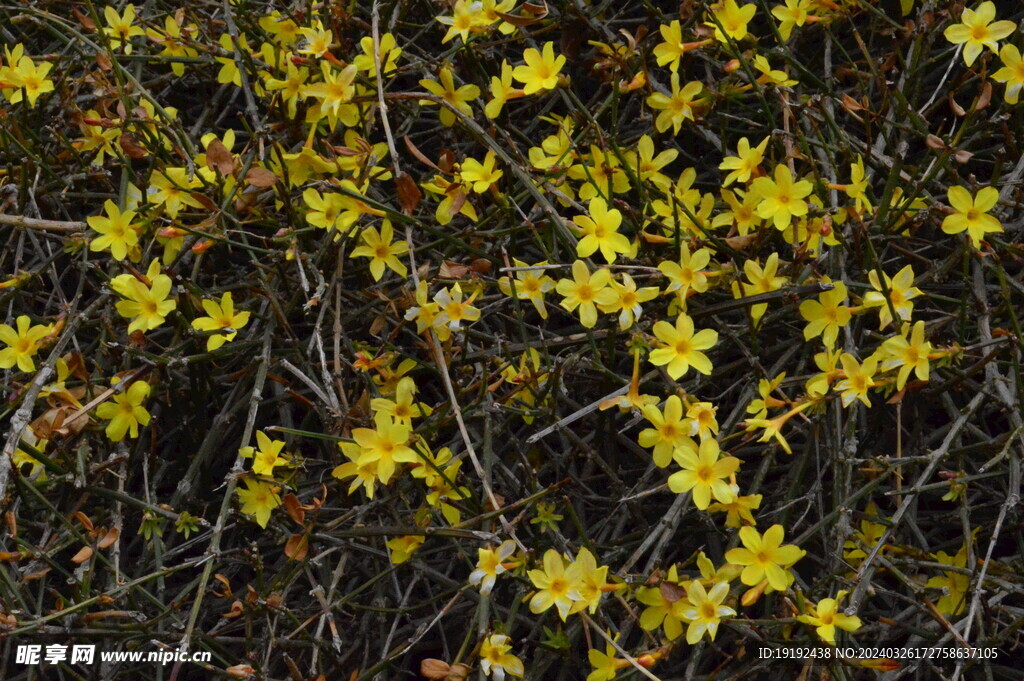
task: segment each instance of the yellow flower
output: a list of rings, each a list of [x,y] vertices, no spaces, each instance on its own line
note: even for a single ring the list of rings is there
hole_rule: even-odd
[[[371,400],[371,410],[375,413],[384,413],[393,417],[396,423],[411,426],[412,419],[421,417],[425,414],[431,414],[430,406],[421,405],[415,401],[416,386],[413,378],[406,376],[399,380],[395,393],[394,400],[383,398],[375,398]]]
[[[529,579],[538,590],[532,597],[529,604],[530,611],[538,615],[555,605],[561,619],[565,621],[574,602],[581,599],[580,587],[581,577],[581,568],[577,563],[573,563],[566,568],[563,557],[554,549],[548,549],[543,558],[543,569],[535,569],[528,572]]]
[[[483,641],[479,653],[481,670],[486,674],[494,677],[495,681],[504,681],[506,674],[518,677],[524,676],[524,666],[521,660],[510,652],[511,648],[508,636],[503,634],[494,634]]]
[[[708,27],[714,29],[716,40],[723,43],[728,43],[728,37],[739,42],[748,36],[747,25],[756,13],[756,5],[750,4],[739,6],[735,0],[725,0],[712,7],[712,11],[717,22],[713,21],[704,22]]]
[[[495,153],[492,149],[486,153],[483,163],[472,158],[466,158],[460,165],[459,173],[463,183],[469,184],[476,193],[484,193],[499,179],[503,176],[503,171],[495,168]]]
[[[480,96],[480,88],[472,83],[455,88],[453,73],[449,68],[442,68],[439,72],[439,82],[431,79],[424,79],[419,81],[420,85],[432,94],[443,99],[456,109],[469,117],[474,114],[468,102]],[[441,123],[448,128],[455,124],[456,114],[446,107],[442,107],[439,116]],[[421,105],[436,105],[436,102],[429,100],[420,100]]]
[[[676,292],[680,303],[684,305],[689,291],[700,293],[707,291],[708,287],[707,274],[704,269],[709,264],[711,257],[711,251],[706,248],[701,248],[691,254],[688,247],[685,243],[680,243],[680,251],[679,262],[665,261],[659,263],[658,268],[671,282],[665,289],[665,293]]]
[[[735,492],[726,479],[735,473],[740,464],[740,459],[729,456],[721,458],[718,442],[710,437],[701,442],[697,453],[689,448],[678,448],[673,455],[674,460],[683,470],[673,473],[668,480],[668,486],[676,494],[691,492],[694,504],[699,510],[706,510],[713,499],[722,503],[731,503],[735,498]]]
[[[582,325],[586,328],[594,328],[598,315],[597,305],[607,306],[613,304],[616,298],[614,290],[609,287],[611,275],[607,269],[601,269],[591,274],[586,264],[581,260],[576,260],[572,267],[573,279],[563,278],[556,283],[556,291],[564,297],[561,306],[569,312],[579,309],[579,314]]]
[[[717,408],[711,402],[693,402],[687,409],[686,416],[696,426],[696,434],[702,439],[709,437],[713,434],[717,435],[719,428],[716,416]]]
[[[240,455],[245,458],[253,458],[252,470],[254,474],[273,478],[274,467],[287,464],[288,460],[280,455],[285,445],[285,441],[273,440],[262,431],[256,431],[257,447],[247,446],[240,449]]]
[[[124,299],[116,303],[115,308],[122,317],[133,318],[128,328],[129,333],[152,330],[163,324],[167,315],[177,307],[176,301],[168,298],[172,284],[170,277],[160,272],[160,262],[154,258],[146,274],[147,284],[130,274],[120,275],[111,280],[111,288]]]
[[[231,292],[225,292],[220,303],[207,299],[202,299],[201,304],[208,316],[195,318],[191,324],[196,330],[220,332],[210,335],[207,339],[206,351],[212,351],[233,340],[237,334],[237,330],[247,325],[251,313],[247,311],[235,312]]]
[[[681,58],[688,51],[686,43],[683,42],[681,26],[679,20],[674,20],[669,25],[660,25],[659,30],[663,41],[654,47],[653,53],[659,66],[668,66],[673,73],[677,72]]]
[[[630,184],[627,173],[620,167],[620,162],[614,153],[607,152],[592,144],[590,149],[589,166],[582,163],[571,166],[568,171],[568,175],[571,179],[585,182],[579,189],[579,197],[583,202],[599,196],[607,197],[612,193],[622,193],[630,190]]]
[[[922,320],[914,323],[909,342],[906,337],[906,327],[901,335],[892,337],[883,342],[881,349],[884,357],[881,364],[882,371],[887,371],[899,367],[896,386],[898,390],[902,390],[912,371],[919,380],[927,381],[929,377],[929,357],[932,350],[932,344],[924,340],[925,324]]]
[[[851,632],[860,628],[862,624],[859,617],[846,615],[838,610],[838,602],[846,595],[846,591],[839,591],[836,598],[828,598],[822,599],[815,605],[810,606],[808,614],[797,616],[800,622],[814,626],[817,634],[822,640],[831,645],[835,645],[836,628]]]
[[[416,305],[409,307],[405,315],[406,321],[417,321],[417,333],[421,334],[429,328],[434,327],[439,310],[439,306],[428,299],[429,289],[427,281],[421,280],[418,285],[414,294]],[[443,342],[451,334],[447,332],[447,326],[442,326],[446,333],[444,337],[438,333],[438,338]]]
[[[312,188],[307,188],[302,195],[303,201],[310,210],[306,214],[306,222],[315,227],[329,231],[334,231],[334,240],[340,238],[341,234],[354,224],[359,216],[358,211],[351,210],[351,204],[347,197],[337,192],[331,192],[323,194]]]
[[[715,503],[710,505],[708,509],[711,512],[727,512],[725,526],[729,527],[738,528],[745,524],[756,525],[756,521],[752,513],[752,509],[759,509],[762,498],[761,494],[742,496],[737,495],[731,503]]]
[[[365,257],[371,259],[369,269],[376,282],[382,279],[386,266],[404,279],[408,272],[407,268],[397,256],[408,253],[408,243],[404,240],[394,242],[394,232],[390,220],[384,219],[379,232],[375,227],[367,227],[361,234],[362,244],[351,251],[353,257]]]
[[[812,193],[813,185],[805,180],[794,181],[793,175],[785,164],[778,164],[774,172],[774,181],[767,177],[759,177],[754,179],[751,186],[752,190],[757,193],[761,200],[757,208],[757,215],[766,220],[773,220],[775,227],[780,230],[789,227],[793,216],[799,217],[808,214],[808,205],[804,199]]]
[[[770,137],[766,137],[755,147],[751,147],[748,138],[744,137],[739,140],[737,147],[737,156],[726,156],[719,165],[719,169],[730,171],[723,180],[723,186],[728,186],[735,181],[748,182],[759,168],[764,156]]]
[[[623,330],[630,328],[640,317],[643,311],[641,304],[654,299],[659,295],[659,289],[655,287],[645,287],[638,289],[634,280],[629,274],[623,273],[623,283],[611,279],[610,285],[616,296],[616,300],[612,304],[606,305],[598,305],[601,311],[607,314],[613,314],[618,313],[619,327]]]
[[[654,334],[661,343],[661,347],[655,349],[650,353],[649,362],[656,366],[665,366],[670,377],[675,380],[686,374],[691,367],[705,375],[709,375],[714,367],[703,350],[711,349],[718,341],[718,333],[712,329],[705,329],[695,333],[692,319],[686,313],[680,313],[674,326],[665,321],[658,321],[653,328]]]
[[[22,101],[23,93],[27,96],[30,108],[34,108],[39,96],[54,90],[54,83],[47,76],[53,65],[47,61],[37,66],[28,56],[23,56],[18,60],[16,68],[10,68],[6,78],[9,85],[14,88],[7,97],[12,104],[16,104]]]
[[[987,46],[993,53],[998,51],[998,41],[1008,37],[1016,28],[1016,23],[1006,20],[994,21],[996,9],[993,2],[986,0],[974,10],[964,8],[961,18],[961,22],[947,27],[944,32],[946,38],[951,44],[964,45],[963,55],[966,66],[971,66]]]
[[[391,550],[390,562],[395,565],[406,562],[412,555],[423,543],[426,538],[422,535],[408,535],[394,538],[386,542],[386,546]]]
[[[654,427],[642,430],[638,436],[638,442],[643,448],[653,449],[652,455],[655,464],[662,468],[667,467],[673,456],[673,452],[681,449],[696,450],[698,445],[691,438],[697,431],[696,424],[683,416],[683,405],[679,396],[671,395],[666,399],[664,413],[655,405],[647,405],[642,410],[643,415]]]
[[[391,73],[397,69],[397,61],[403,50],[397,46],[396,38],[390,31],[379,36],[379,59],[384,75]],[[377,75],[376,62],[373,50],[373,36],[365,36],[360,39],[360,44],[363,54],[355,56],[352,62],[359,71],[365,72],[368,78],[375,80]]]
[[[762,536],[756,529],[748,526],[739,529],[739,535],[744,547],[730,550],[724,555],[727,562],[744,567],[740,577],[743,584],[750,586],[759,584],[762,580],[767,579],[770,586],[776,590],[784,590],[792,582],[792,576],[786,569],[801,559],[807,552],[794,545],[782,545],[784,530],[780,524],[772,525]]]
[[[1002,47],[999,53],[1003,66],[999,70],[992,74],[992,78],[998,82],[1007,84],[1004,96],[1006,102],[1013,105],[1018,103],[1021,91],[1024,87],[1024,59],[1016,46],[1008,44]]]
[[[469,39],[469,34],[486,24],[486,19],[483,15],[481,3],[467,0],[458,0],[454,3],[452,16],[445,15],[436,17],[437,21],[449,27],[445,35],[442,39],[442,44],[446,43],[458,36],[465,42]]]
[[[304,96],[318,99],[321,115],[326,115],[332,123],[339,119],[347,125],[354,122],[358,119],[353,117],[356,108],[350,104],[355,92],[354,82],[357,71],[356,67],[350,64],[339,71],[332,68],[326,60],[321,67],[323,78],[323,82],[306,85],[303,92]]]
[[[763,74],[757,79],[757,83],[762,84],[771,84],[780,87],[790,87],[797,84],[798,81],[789,78],[787,72],[779,69],[773,69],[765,56],[761,55],[757,55],[754,60],[754,67]]]
[[[305,39],[305,44],[302,48],[298,50],[298,54],[305,54],[318,58],[322,57],[329,50],[333,40],[333,32],[330,30],[325,30],[321,20],[316,20],[312,26],[299,28],[299,32]]]
[[[873,502],[868,504],[865,510],[866,517],[860,521],[860,529],[854,532],[854,538],[844,542],[844,560],[855,566],[859,565],[867,556],[869,551],[873,550],[885,532],[886,526],[876,522],[871,522],[871,519],[879,520],[878,509]],[[880,554],[885,550],[885,546],[878,550]]]
[[[55,328],[51,325],[31,325],[31,319],[26,315],[21,315],[16,320],[17,330],[6,324],[0,324],[0,341],[9,346],[0,351],[0,368],[9,369],[17,365],[21,371],[30,372],[35,371],[35,364],[32,358],[38,351],[42,340],[52,333]]]
[[[998,233],[1003,231],[1000,221],[989,213],[996,205],[1000,198],[999,191],[992,187],[983,187],[973,198],[965,187],[951,186],[948,190],[947,197],[954,212],[944,218],[941,228],[947,234],[957,234],[966,230],[975,248],[980,248],[981,242],[987,233]]]
[[[686,634],[686,639],[689,644],[693,645],[702,639],[706,632],[709,636],[710,640],[714,640],[722,618],[735,616],[736,612],[733,608],[723,605],[724,600],[728,596],[729,588],[728,582],[716,582],[708,591],[699,581],[695,580],[686,584],[688,607],[684,610],[683,617],[689,621]]]
[[[845,352],[840,356],[840,360],[845,378],[836,384],[835,389],[841,392],[841,400],[844,407],[848,406],[856,399],[858,399],[869,408],[871,403],[867,393],[870,388],[877,385],[873,378],[877,370],[878,362],[877,357],[873,355],[860,364],[853,355]]]
[[[767,259],[763,269],[756,260],[748,260],[744,262],[744,271],[749,282],[740,282],[736,289],[737,297],[748,296],[753,296],[779,290],[787,281],[786,277],[776,275],[779,262],[778,253],[773,252]],[[761,303],[750,306],[750,312],[755,328],[767,309],[767,303]],[[742,296],[738,295],[742,290]]]
[[[378,480],[385,485],[389,483],[396,469],[396,463],[415,463],[420,459],[408,445],[412,429],[407,425],[395,423],[390,415],[378,412],[375,416],[375,428],[356,428],[351,432],[355,442],[340,442],[339,446],[349,462],[335,468],[331,475],[340,479],[357,476],[350,489],[350,493],[360,485],[365,486],[368,497],[373,498],[374,482]]]
[[[105,430],[107,437],[114,442],[121,442],[127,433],[131,438],[138,438],[138,425],[147,426],[151,419],[149,412],[141,405],[149,395],[151,389],[148,383],[140,380],[134,382],[124,391],[114,395],[110,400],[99,405],[96,409],[97,417],[109,421]]]
[[[493,98],[485,106],[485,115],[489,118],[493,119],[498,117],[507,101],[524,95],[524,91],[513,86],[513,67],[503,59],[500,77],[491,77],[490,91]]]
[[[439,313],[436,319],[436,324],[446,326],[451,331],[460,331],[462,322],[466,321],[471,322],[478,320],[481,316],[480,310],[472,305],[479,292],[479,288],[464,302],[461,284],[457,283],[451,287],[442,290],[435,294],[433,300],[439,307]]]
[[[289,60],[286,65],[286,72],[283,78],[270,77],[266,79],[265,86],[269,92],[280,91],[280,98],[287,105],[288,115],[292,118],[296,117],[298,101],[303,97],[310,71],[306,68],[300,68]],[[297,154],[291,154],[292,158],[296,158]],[[289,177],[292,182],[296,178]]]
[[[553,43],[549,41],[544,44],[542,53],[535,48],[528,48],[523,52],[524,65],[517,66],[513,71],[513,77],[518,81],[524,84],[523,90],[525,95],[530,95],[540,91],[554,89],[558,83],[558,76],[566,61],[566,57],[562,55],[555,56],[554,52]]]
[[[547,261],[542,261],[536,264],[536,269],[521,269],[516,271],[514,280],[507,276],[501,277],[498,282],[499,289],[506,296],[514,296],[520,300],[529,300],[543,319],[547,318],[548,314],[544,302],[544,295],[555,288],[555,281],[544,273],[542,266],[546,265]],[[526,263],[515,259],[513,265],[518,268],[529,267]]]
[[[591,648],[588,652],[588,659],[593,669],[587,676],[586,681],[611,681],[616,678],[618,671],[630,666],[630,662],[625,659],[616,658],[616,650],[611,644],[607,644],[604,653],[595,648]]]
[[[942,576],[931,577],[924,586],[931,588],[943,589],[943,594],[939,599],[935,608],[941,613],[945,615],[955,616],[961,614],[965,608],[967,595],[970,584],[969,575],[961,572],[944,571]],[[966,544],[952,557],[942,551],[932,555],[939,563],[953,567],[965,568],[967,564],[967,548]]]
[[[671,641],[679,637],[683,632],[683,621],[688,621],[684,613],[692,607],[688,600],[682,596],[685,591],[685,583],[679,578],[677,566],[673,564],[669,569],[667,575],[658,586],[638,588],[636,600],[647,606],[641,614],[639,621],[641,628],[646,631],[653,631],[659,627],[663,627],[666,638]],[[667,594],[675,596],[668,599]]]
[[[614,263],[618,254],[630,251],[630,243],[627,237],[617,232],[622,220],[622,213],[615,208],[609,209],[605,200],[599,196],[590,200],[588,208],[590,215],[576,215],[572,221],[580,228],[583,236],[577,244],[577,255],[582,258],[588,257],[599,250],[607,263]]]
[[[846,326],[852,317],[852,310],[844,304],[847,296],[847,290],[843,281],[833,283],[834,289],[820,293],[818,301],[809,300],[803,301],[799,307],[800,313],[808,323],[804,330],[804,337],[806,341],[821,335],[825,346],[829,349],[833,348],[837,339],[839,329]],[[824,283],[831,283],[822,278]]]
[[[111,48],[115,50],[121,48],[127,56],[131,54],[132,48],[131,42],[132,37],[145,35],[145,31],[140,27],[134,25],[135,19],[135,8],[133,4],[127,4],[120,16],[115,8],[109,5],[104,8],[104,17],[107,23],[104,33],[109,37]]]
[[[183,206],[187,206],[195,208],[203,208],[203,204],[191,195],[191,190],[201,187],[202,183],[198,176],[194,175],[190,178],[187,169],[182,167],[172,167],[153,173],[150,180],[151,187],[157,190],[149,196],[149,202],[156,206],[164,205],[166,216],[174,220]]]
[[[788,41],[791,35],[793,28],[797,26],[802,26],[810,19],[809,12],[812,0],[785,0],[785,5],[777,5],[771,10],[774,17],[779,20],[779,32],[783,39]]]
[[[687,119],[694,121],[693,105],[695,98],[703,91],[703,84],[698,81],[691,81],[680,89],[679,76],[676,72],[670,76],[671,90],[670,96],[656,91],[648,97],[647,103],[651,108],[661,112],[656,118],[656,129],[660,132],[665,132],[669,127],[673,127],[673,133],[678,134],[683,121]]]
[[[746,236],[751,230],[758,231],[763,221],[755,212],[760,199],[755,192],[739,190],[732,191],[723,189],[720,194],[730,210],[724,210],[715,217],[711,225],[715,228],[734,224],[741,236]]]
[[[185,58],[198,56],[198,51],[184,43],[184,38],[198,30],[194,23],[183,28],[173,16],[166,16],[164,20],[164,32],[157,29],[148,29],[145,34],[152,41],[163,47],[163,50],[156,55],[171,58]],[[180,77],[184,75],[185,69],[185,64],[179,61],[173,61],[171,65],[172,73]]]
[[[574,603],[571,609],[571,613],[589,610],[590,614],[595,614],[604,594],[608,591],[616,588],[607,582],[608,565],[598,567],[595,557],[587,548],[581,548],[578,553],[573,565],[579,568],[579,587],[580,599]]]
[[[655,156],[655,147],[652,138],[648,135],[643,135],[637,143],[636,151],[627,153],[628,164],[635,170],[640,180],[650,182],[663,192],[667,192],[671,186],[671,179],[660,171],[678,157],[678,149],[664,149]]]
[[[921,290],[913,286],[914,278],[913,270],[911,265],[907,265],[891,278],[883,272],[885,286],[889,292],[888,298],[900,321],[911,321],[914,304],[911,300],[923,294]],[[876,269],[872,269],[868,275],[869,281],[874,290],[866,293],[863,300],[863,307],[878,307],[880,322],[879,328],[883,329],[893,321],[890,306],[883,291]]]
[[[79,126],[84,136],[74,141],[72,145],[76,150],[83,152],[96,151],[90,164],[102,166],[107,155],[116,156],[112,143],[120,137],[122,131],[117,125],[111,124],[111,128],[99,123],[105,123],[99,113],[94,110],[89,110],[79,121]],[[0,68],[0,80],[3,80],[3,72]]]
[[[241,512],[252,516],[261,528],[266,528],[273,509],[281,505],[281,500],[277,493],[278,489],[273,483],[260,481],[250,478],[243,478],[244,488],[238,487],[236,491],[242,504]]]
[[[515,541],[507,540],[494,549],[488,548],[478,548],[478,560],[476,569],[469,575],[469,583],[480,586],[480,593],[485,595],[491,593],[498,576],[507,570],[505,563],[516,551]]]

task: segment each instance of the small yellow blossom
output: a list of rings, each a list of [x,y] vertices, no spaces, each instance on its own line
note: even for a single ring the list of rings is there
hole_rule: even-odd
[[[946,234],[957,234],[966,230],[974,247],[979,249],[982,241],[987,233],[998,233],[1003,231],[1001,222],[989,213],[998,203],[1000,196],[999,191],[992,187],[983,187],[973,198],[965,187],[952,186],[948,189],[947,198],[954,212],[944,218],[941,227]]]
[[[104,432],[112,442],[119,442],[123,440],[126,434],[132,438],[138,438],[138,425],[147,426],[151,419],[149,412],[141,405],[149,395],[151,390],[150,385],[144,381],[136,380],[127,389],[112,396],[110,400],[99,405],[96,409],[96,417],[109,421]]]
[[[618,255],[629,252],[630,246],[628,238],[618,232],[622,219],[622,213],[614,208],[609,208],[604,198],[596,197],[589,201],[589,215],[576,215],[572,221],[579,227],[583,236],[577,244],[577,255],[581,258],[589,257],[599,250],[607,263],[614,263]]]
[[[611,281],[611,273],[606,269],[600,269],[591,274],[586,264],[581,260],[576,260],[572,267],[573,279],[563,278],[556,283],[556,291],[564,298],[560,305],[569,312],[577,310],[584,328],[593,328],[597,322],[598,314],[597,305],[608,306],[614,304],[616,297],[615,292],[609,285]]]
[[[408,270],[405,264],[397,257],[408,252],[408,243],[404,240],[394,241],[394,231],[390,220],[384,219],[379,232],[375,227],[366,227],[361,234],[362,244],[352,251],[352,256],[370,258],[369,269],[375,281],[379,281],[382,277],[386,268],[390,269],[401,277],[406,277]]]
[[[965,8],[960,16],[961,21],[946,28],[944,34],[947,40],[952,44],[963,45],[963,57],[967,66],[971,66],[986,47],[993,52],[998,52],[998,41],[1010,36],[1017,28],[1014,22],[1005,20],[995,21],[996,9],[994,2],[987,0],[974,9]]]
[[[750,586],[756,585],[766,578],[773,589],[784,590],[793,580],[786,568],[794,564],[806,555],[806,551],[794,545],[782,545],[784,530],[780,524],[772,525],[762,536],[756,529],[748,526],[740,528],[739,533],[744,548],[732,549],[726,553],[725,559],[730,563],[744,567],[740,577],[743,584]]]
[[[557,85],[559,74],[566,61],[566,57],[562,55],[555,55],[553,43],[549,41],[543,45],[542,52],[534,48],[527,48],[522,55],[526,64],[515,67],[513,71],[513,77],[524,85],[523,90],[524,94],[529,95],[542,91],[554,89]]]
[[[53,325],[32,325],[30,317],[21,314],[16,320],[17,330],[6,324],[0,324],[0,342],[4,343],[7,347],[0,351],[0,368],[7,369],[17,366],[21,371],[30,372],[35,371],[35,365],[33,357],[38,351],[42,341],[54,331]]]
[[[839,611],[839,603],[845,595],[846,591],[839,591],[836,598],[822,598],[817,604],[809,606],[809,613],[798,617],[800,622],[814,626],[817,634],[822,640],[831,645],[835,645],[836,628],[848,631],[854,631],[861,627],[861,621],[859,617],[847,615]]]
[[[653,328],[654,334],[662,345],[653,350],[649,357],[650,363],[656,366],[664,366],[672,379],[677,380],[687,373],[691,367],[702,374],[709,375],[713,368],[711,362],[703,351],[711,348],[717,343],[718,333],[712,329],[704,329],[695,333],[692,319],[685,313],[680,313],[674,326],[665,321],[658,321]]]
[[[286,442],[272,439],[262,431],[256,431],[257,447],[247,446],[240,449],[240,455],[244,458],[253,458],[252,469],[253,473],[260,476],[273,477],[275,467],[287,464],[288,460],[280,455]]]
[[[237,336],[237,331],[247,325],[251,314],[247,311],[235,312],[234,307],[232,293],[226,292],[219,303],[209,299],[202,299],[203,310],[207,313],[207,317],[198,317],[192,321],[192,327],[200,331],[215,332],[207,338],[207,351],[212,351],[233,340]]]
[[[246,488],[238,487],[236,491],[242,504],[241,512],[252,516],[260,527],[266,528],[273,510],[282,504],[278,492],[278,487],[272,483],[261,481],[246,477],[242,481]]]

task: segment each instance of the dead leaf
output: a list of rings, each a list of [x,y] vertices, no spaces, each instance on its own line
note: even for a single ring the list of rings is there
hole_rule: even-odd
[[[980,111],[988,107],[991,101],[993,90],[991,83],[989,81],[985,81],[982,86],[981,92],[975,105],[975,110]]]
[[[239,665],[234,665],[225,669],[225,673],[232,678],[245,679],[254,675],[255,671],[252,666],[245,664],[237,664]]]
[[[410,139],[407,135],[402,137],[406,146],[410,153],[422,163],[435,170],[441,173],[441,169],[422,153]]]
[[[89,17],[73,6],[72,11],[76,18],[82,26],[90,32],[94,32],[96,28],[95,22]]]
[[[105,549],[115,543],[119,537],[120,531],[116,528],[112,528],[107,531],[103,537],[98,543],[98,547],[101,549]]]
[[[290,518],[300,526],[304,526],[305,512],[295,494],[289,493],[282,500],[286,511]]]
[[[470,666],[464,663],[457,663],[451,666],[448,675],[445,677],[445,681],[465,681],[468,677],[472,669]]]
[[[958,117],[962,117],[966,115],[966,111],[957,103],[953,97],[953,93],[951,92],[948,97],[949,104],[951,109]]]
[[[218,211],[220,209],[214,201],[205,195],[197,192],[193,192],[189,195],[193,198],[205,208],[209,211],[214,212]]]
[[[207,146],[206,151],[206,164],[209,169],[218,171],[221,175],[226,176],[231,175],[234,171],[234,159],[231,153],[219,139],[214,138]]]
[[[284,548],[284,552],[287,557],[296,561],[302,561],[307,557],[309,549],[309,544],[308,535],[304,534],[303,535],[295,534],[290,537]]]
[[[82,525],[82,527],[91,532],[95,528],[92,522],[82,511],[77,511],[71,516],[75,519]]]
[[[147,149],[139,144],[134,135],[130,133],[123,133],[119,139],[119,145],[124,152],[129,158],[138,160],[146,157],[149,153]]]
[[[450,665],[442,660],[431,658],[427,658],[421,661],[420,668],[420,674],[424,677],[436,681],[446,679],[449,673]]]
[[[79,565],[90,559],[94,552],[92,548],[84,545],[70,560],[77,565]]]
[[[469,270],[469,266],[446,260],[441,265],[439,269],[439,275],[441,278],[456,279],[464,279]]]
[[[493,264],[490,260],[483,258],[474,259],[468,268],[473,272],[479,274],[486,274],[493,268]]]
[[[260,188],[268,188],[273,186],[278,182],[278,176],[271,171],[264,168],[256,167],[252,167],[246,175],[246,180],[253,186]]]
[[[674,603],[680,600],[686,596],[686,593],[683,587],[676,583],[667,581],[662,581],[659,585],[659,590],[663,598],[670,603]]]
[[[242,615],[244,610],[242,602],[236,599],[232,604],[231,609],[227,612],[221,614],[221,617],[227,619],[233,619]]]
[[[416,183],[408,173],[403,172],[395,178],[396,188],[399,202],[405,215],[411,215],[415,210],[419,204],[423,196],[422,192]]]
[[[933,134],[929,134],[926,138],[926,146],[934,150],[940,151],[945,149],[946,145],[944,141],[937,136]]]

